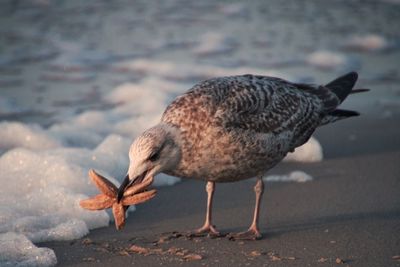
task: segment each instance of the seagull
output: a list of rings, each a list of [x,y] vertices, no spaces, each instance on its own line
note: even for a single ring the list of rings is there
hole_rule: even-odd
[[[317,127],[342,119],[360,115],[356,111],[337,109],[349,94],[367,91],[369,89],[353,89],[358,77],[357,72],[351,72],[325,85],[315,85],[289,82],[280,78],[248,74],[244,75],[214,78],[200,82],[185,93],[179,96],[166,108],[159,123],[153,127],[145,131],[132,142],[129,152],[129,166],[127,174],[118,190],[118,202],[122,197],[126,188],[136,183],[142,183],[160,173],[186,178],[206,181],[207,207],[204,225],[198,229],[193,231],[194,235],[220,236],[221,234],[212,223],[212,206],[215,183],[232,182],[256,177],[255,192],[255,206],[252,222],[247,231],[230,235],[235,239],[258,239],[262,237],[258,225],[261,199],[264,191],[263,177],[266,172],[282,160],[287,154],[303,144],[309,139]]]

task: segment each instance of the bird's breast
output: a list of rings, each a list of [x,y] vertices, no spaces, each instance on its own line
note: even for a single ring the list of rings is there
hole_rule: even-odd
[[[182,177],[187,178],[206,180],[210,180],[218,182],[228,182],[251,178],[261,174],[278,163],[287,153],[284,149],[284,144],[272,141],[270,136],[262,135],[248,131],[237,131],[224,129],[217,127],[209,126],[194,134],[189,130],[182,132],[184,141],[182,145],[182,158],[180,163],[176,169],[171,174]]]

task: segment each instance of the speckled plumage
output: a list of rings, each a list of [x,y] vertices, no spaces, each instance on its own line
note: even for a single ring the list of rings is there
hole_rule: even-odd
[[[152,180],[156,174],[162,172],[180,177],[206,180],[207,202],[207,210],[204,225],[193,232],[197,235],[206,233],[217,236],[221,235],[212,223],[211,215],[213,196],[216,182],[229,182],[258,176],[254,190],[256,198],[252,223],[247,231],[232,235],[233,239],[257,239],[262,237],[258,227],[261,199],[264,189],[262,175],[284,158],[286,154],[306,142],[317,127],[340,119],[358,115],[358,112],[336,109],[348,94],[366,91],[362,89],[351,91],[357,79],[357,73],[349,73],[324,86],[315,86],[291,83],[278,78],[249,75],[215,78],[199,83],[187,92],[174,100],[166,109],[159,124],[147,130],[134,140],[129,151],[130,162],[128,172],[118,191],[118,200],[123,196],[124,190],[132,184]]]
[[[184,94],[176,98],[167,108],[162,117],[162,123],[174,126],[179,129],[181,141],[181,156],[179,164],[174,169],[166,170],[167,173],[181,177],[206,180],[218,182],[229,182],[253,177],[264,173],[284,158],[286,154],[306,142],[318,126],[342,118],[335,113],[336,108],[350,92],[357,78],[357,73],[350,73],[332,82],[326,86],[315,86],[293,83],[277,78],[261,76],[249,75],[215,78],[201,82]],[[347,117],[357,115],[357,113],[343,110],[342,117]]]

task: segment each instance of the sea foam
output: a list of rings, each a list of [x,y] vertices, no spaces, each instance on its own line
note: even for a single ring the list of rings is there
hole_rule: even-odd
[[[92,167],[107,177],[118,186],[125,175],[129,164],[128,153],[132,138],[157,122],[169,98],[170,90],[164,86],[157,92],[149,93],[149,81],[137,84],[127,84],[119,86],[104,97],[104,101],[115,105],[114,108],[101,111],[89,110],[54,124],[46,129],[38,125],[18,122],[0,122],[0,182],[2,186],[2,193],[0,197],[0,238],[1,244],[0,265],[32,266],[36,264],[40,266],[54,265],[56,261],[54,254],[50,249],[37,248],[33,243],[56,240],[70,240],[79,238],[87,234],[90,229],[107,226],[112,218],[106,211],[86,211],[79,206],[79,201],[98,193],[87,174]],[[154,181],[154,186],[173,185],[181,179],[165,175],[158,175]],[[136,208],[132,206],[128,211],[133,212]]]

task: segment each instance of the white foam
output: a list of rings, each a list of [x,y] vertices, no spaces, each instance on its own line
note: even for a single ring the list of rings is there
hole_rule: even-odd
[[[88,147],[93,147],[97,145],[108,134],[112,128],[109,121],[112,119],[108,117],[108,113],[100,111],[87,111],[69,119],[65,119],[65,121],[60,123],[53,124],[50,128],[49,132],[58,138],[63,144],[67,146]]]
[[[79,205],[80,200],[98,193],[96,188],[91,183],[87,175],[89,169],[93,168],[108,177],[118,186],[120,182],[110,177],[115,177],[121,180],[125,177],[129,162],[128,155],[129,146],[133,138],[145,129],[157,123],[163,110],[178,86],[158,79],[148,79],[136,84],[125,84],[116,88],[104,97],[104,101],[115,104],[114,108],[102,111],[87,111],[77,115],[71,115],[62,122],[54,124],[48,129],[44,129],[40,126],[14,122],[4,122],[0,124],[0,149],[5,153],[0,156],[0,182],[3,186],[0,198],[0,233],[17,233],[6,237],[20,245],[20,237],[35,242],[76,239],[86,235],[90,229],[107,226],[111,216],[109,211],[89,211],[82,209]],[[7,257],[2,258],[3,262],[25,265],[25,259],[19,256],[19,248],[8,247]],[[176,184],[179,178],[159,174],[154,183],[155,186]],[[38,253],[48,252],[50,250],[40,250],[31,243],[30,247]],[[131,206],[129,212],[135,211],[135,207]],[[40,265],[47,265],[43,261]]]
[[[245,4],[243,3],[226,3],[222,5],[217,9],[221,12],[221,13],[230,17],[234,18],[248,15],[249,10],[247,9]]]
[[[301,183],[308,182],[313,180],[313,177],[306,173],[302,171],[294,171],[286,175],[269,175],[265,177],[263,177],[263,180],[267,182],[296,182]]]
[[[141,115],[140,115],[136,117],[120,121],[114,125],[114,132],[126,136],[137,136],[141,133],[146,129],[158,123],[160,119],[160,114],[149,114],[145,116]]]
[[[345,43],[345,47],[356,50],[365,51],[381,51],[389,47],[389,43],[387,39],[382,36],[374,34],[368,34],[366,35],[357,35],[353,36]]]
[[[116,87],[116,88],[104,97],[105,102],[118,105],[107,113],[108,121],[113,123],[112,132],[125,136],[133,137],[137,136],[146,129],[158,123],[165,108],[171,100],[171,94],[176,94],[184,89],[175,83],[173,83],[157,78],[148,78],[138,83],[126,83]]]
[[[336,52],[324,50],[320,50],[322,51],[317,51],[312,53],[308,55],[305,62],[315,67],[323,69],[333,69],[343,67],[347,64],[348,64],[348,57],[343,54]]]
[[[237,45],[233,40],[233,39],[225,36],[219,33],[213,32],[209,32],[204,34],[199,38],[199,44],[195,47],[193,49],[193,53],[200,56],[212,55],[226,53],[230,52],[235,49]]]
[[[96,111],[90,110],[64,120],[64,122],[53,124],[48,131],[62,143],[67,146],[94,148],[108,135],[113,133],[132,138],[136,136],[146,129],[159,122],[161,115],[171,98],[170,94],[174,94],[182,86],[157,78],[148,78],[138,83],[125,83],[118,86],[103,97],[103,101],[116,106],[113,108],[101,111]]]
[[[177,65],[169,61],[158,60],[142,59],[135,59],[137,60],[132,60],[114,64],[112,68],[116,71],[124,71],[128,72],[141,73],[153,76],[160,77],[175,77],[176,79],[185,78],[189,72],[187,70],[182,73],[177,73]]]
[[[69,121],[67,119],[66,122],[55,124],[49,128],[49,132],[56,138],[66,146],[83,147],[88,147],[90,148],[95,146],[103,140],[101,135],[95,132],[88,129],[83,129],[67,122]]]
[[[7,152],[0,158],[1,182],[4,186],[4,191],[0,199],[1,231],[10,230],[16,231],[15,226],[18,219],[35,216],[37,220],[46,220],[46,216],[51,213],[54,218],[59,218],[61,223],[74,218],[82,220],[87,224],[89,228],[99,227],[107,225],[109,217],[103,212],[89,212],[82,209],[78,206],[78,201],[88,195],[93,195],[96,191],[90,183],[87,177],[87,171],[88,167],[93,165],[90,151],[83,149],[59,149],[42,152],[34,152],[21,148],[17,148]],[[54,228],[54,224],[42,223],[43,227]],[[86,230],[81,235],[86,234]]]
[[[152,113],[161,113],[165,107],[168,98],[168,94],[173,90],[174,86],[170,83],[165,81],[165,83],[159,80],[148,79],[138,84],[128,83],[123,84],[117,87],[105,97],[106,101],[113,104],[122,104],[113,110],[113,114],[128,115],[136,115]]]
[[[89,232],[88,228],[84,221],[76,219],[65,220],[59,217],[55,217],[51,215],[46,216],[29,216],[18,219],[14,224],[13,227],[14,232],[22,233],[28,237],[32,242],[36,242],[69,240],[80,238],[85,235]]]
[[[49,254],[48,250],[41,250],[30,244],[32,254],[27,253],[26,259],[20,255],[22,247],[21,236],[35,242],[39,242],[55,240],[72,240],[86,235],[90,229],[107,226],[110,219],[109,215],[104,211],[93,212],[84,210],[78,204],[80,200],[97,193],[95,188],[89,181],[87,174],[88,168],[95,167],[101,170],[102,167],[107,166],[113,171],[106,163],[111,162],[116,158],[110,158],[110,154],[102,151],[102,146],[96,151],[79,148],[57,148],[44,151],[32,151],[22,148],[11,149],[0,157],[0,181],[3,185],[0,200],[0,233],[13,232],[20,235],[12,235],[8,237],[9,241],[18,244],[16,248],[9,247],[4,260],[15,264],[30,265],[32,257],[38,258],[42,257],[40,253]],[[37,261],[39,265],[53,265],[54,261],[47,263],[43,261]],[[106,140],[104,146],[111,142],[117,147],[115,142]]]
[[[322,161],[323,157],[323,152],[322,147],[316,138],[312,137],[306,142],[306,143],[299,147],[295,149],[296,150],[292,153],[288,153],[286,157],[285,156],[284,161],[306,162],[317,162]]]
[[[174,82],[170,82],[162,78],[156,77],[148,77],[137,83],[126,83],[118,86],[112,90],[112,92],[105,96],[105,101],[115,104],[139,104],[145,100],[148,101],[154,101],[147,97],[152,96],[158,101],[151,103],[153,110],[155,106],[166,105],[165,101],[169,98],[171,94],[181,93],[187,89],[187,86],[183,86]],[[167,75],[168,72],[157,73],[157,68],[158,64],[163,64],[163,61],[138,60],[131,62],[134,69],[139,66],[143,65],[141,70],[146,71],[146,66],[156,68],[156,74],[163,76],[163,74]],[[130,112],[138,113],[142,112],[146,112],[149,110],[136,108]],[[175,64],[173,68],[177,68]]]
[[[35,246],[32,242],[23,235],[10,232],[4,234],[0,234],[0,265],[3,266],[21,267],[46,266],[53,266],[57,264],[57,260],[54,251],[48,248],[39,248]]]
[[[33,124],[29,125],[17,122],[0,122],[0,152],[8,150],[12,148],[19,147],[23,147],[28,148],[34,150],[44,150],[54,148],[62,146],[58,141],[49,134],[44,131],[40,126]]]

